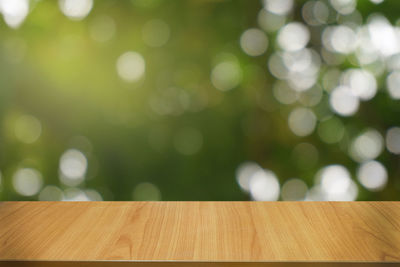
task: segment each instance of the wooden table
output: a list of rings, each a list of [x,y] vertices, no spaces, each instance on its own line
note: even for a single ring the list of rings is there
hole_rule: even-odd
[[[163,267],[184,266],[254,266],[336,266],[341,263],[345,266],[379,266],[386,261],[400,266],[400,202],[0,202],[0,266],[132,266]]]

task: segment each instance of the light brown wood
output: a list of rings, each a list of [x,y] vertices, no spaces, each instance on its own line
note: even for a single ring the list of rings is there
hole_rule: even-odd
[[[395,202],[1,202],[0,207],[0,261],[33,261],[39,262],[64,261],[81,262],[83,267],[86,262],[98,261],[99,266],[107,266],[108,261],[119,261],[120,265],[135,261],[161,261],[175,267],[174,262],[180,263],[213,262],[217,264],[208,266],[227,266],[232,264],[226,262],[254,262],[253,266],[263,266],[262,262],[277,264],[288,262],[330,262],[334,263],[349,262],[400,262],[400,202]],[[194,266],[207,266],[199,263]]]

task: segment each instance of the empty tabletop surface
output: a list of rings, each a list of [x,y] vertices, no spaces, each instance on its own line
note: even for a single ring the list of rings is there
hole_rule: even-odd
[[[255,261],[259,262],[302,261],[335,261],[400,262],[400,202],[395,202],[0,202],[0,260],[81,261],[110,261],[114,260],[139,261]]]

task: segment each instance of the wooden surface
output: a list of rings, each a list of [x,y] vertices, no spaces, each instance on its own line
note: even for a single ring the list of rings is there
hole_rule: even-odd
[[[107,266],[108,261],[117,261],[122,264],[138,261],[137,266],[142,261],[156,261],[157,265],[162,261],[175,267],[174,262],[199,262],[196,266],[205,266],[200,262],[212,262],[218,264],[209,266],[228,266],[226,262],[255,262],[252,266],[265,266],[259,263],[268,262],[278,265],[287,262],[330,262],[334,263],[349,262],[400,262],[400,202],[1,202],[0,207],[0,266],[2,261],[34,261],[38,262],[65,261],[82,262],[83,266],[87,262],[98,261],[99,266]]]

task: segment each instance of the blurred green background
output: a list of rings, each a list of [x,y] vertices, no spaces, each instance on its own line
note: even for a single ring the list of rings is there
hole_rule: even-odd
[[[289,0],[242,1],[236,0],[142,0],[122,1],[62,0],[58,1],[32,0],[0,0],[0,12],[3,18],[0,23],[0,200],[370,200],[400,200],[400,20],[400,2],[396,0],[326,0],[293,1]]]

